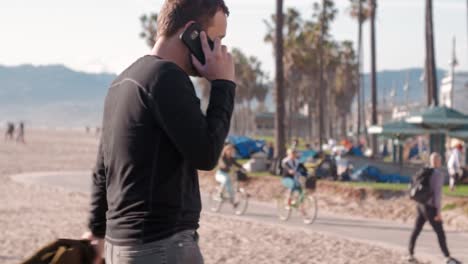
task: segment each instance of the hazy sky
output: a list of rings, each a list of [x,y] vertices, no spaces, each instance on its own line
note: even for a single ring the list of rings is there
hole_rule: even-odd
[[[145,42],[139,38],[140,26],[139,18],[141,14],[159,10],[163,0],[21,0],[7,1],[0,1],[0,65],[15,65],[29,63],[37,65],[50,64],[63,64],[78,70],[95,72],[103,70],[118,73],[140,56],[148,52]],[[424,60],[424,0],[378,0],[377,36],[378,70],[423,66]],[[259,57],[268,72],[274,73],[274,63],[271,47],[262,41],[266,30],[263,20],[268,18],[275,10],[275,0],[226,0],[231,12],[228,35],[225,44],[241,48],[245,53]],[[434,16],[437,63],[438,67],[446,69],[451,56],[452,36],[457,36],[457,53],[460,63],[459,70],[467,70],[466,33],[466,0],[434,0]],[[340,12],[332,29],[335,38],[339,40],[355,40],[357,35],[357,25],[348,15],[349,0],[335,0]],[[313,0],[284,0],[286,7],[297,7],[305,17],[310,17]],[[364,33],[365,53],[365,70],[369,69],[369,47],[368,32],[369,24],[366,24]]]

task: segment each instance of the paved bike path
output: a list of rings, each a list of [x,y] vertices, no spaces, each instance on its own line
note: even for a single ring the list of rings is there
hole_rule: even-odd
[[[319,210],[317,221],[312,225],[304,225],[300,217],[297,212],[293,212],[292,216],[289,221],[285,222],[279,221],[276,215],[276,210],[273,203],[265,203],[250,201],[246,214],[242,218],[276,224],[287,227],[298,228],[305,231],[316,231],[379,245],[392,248],[406,250],[406,246],[412,229],[411,225],[373,219],[358,218],[324,213]],[[90,188],[90,173],[85,171],[79,172],[52,172],[25,174],[12,176],[12,179],[27,184],[35,184],[58,187],[71,191],[89,194]],[[427,226],[418,240],[416,250],[418,255],[422,255],[425,258],[438,261],[442,260],[440,251],[435,234]],[[447,238],[451,254],[463,262],[468,264],[468,233],[463,232],[447,231]],[[225,203],[219,214],[231,217],[235,217],[231,206],[227,203]],[[207,197],[203,196],[203,203],[207,205]],[[206,213],[210,213],[207,206],[205,206]]]

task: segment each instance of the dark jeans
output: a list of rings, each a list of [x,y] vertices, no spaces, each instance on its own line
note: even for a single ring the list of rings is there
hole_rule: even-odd
[[[446,238],[442,222],[438,222],[433,219],[437,216],[437,209],[431,206],[425,205],[418,205],[417,208],[418,215],[416,219],[415,226],[410,239],[409,247],[409,251],[411,255],[413,255],[416,241],[421,232],[426,221],[429,221],[433,229],[436,233],[440,247],[445,257],[449,257],[450,255],[449,251],[447,247]]]
[[[203,264],[204,262],[198,244],[198,235],[196,231],[188,230],[176,234],[169,238],[142,245],[128,246],[121,246],[113,245],[106,241],[105,246],[105,259],[107,264]]]

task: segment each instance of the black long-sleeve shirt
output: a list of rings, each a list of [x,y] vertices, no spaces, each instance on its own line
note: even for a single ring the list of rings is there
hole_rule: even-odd
[[[198,228],[201,205],[197,170],[212,170],[216,165],[229,129],[235,94],[235,85],[232,81],[220,80],[213,80],[210,101],[206,116],[200,111],[200,102],[195,93],[194,87],[188,75],[175,64],[153,56],[145,56],[134,63],[117,78],[109,89],[105,102],[102,133],[97,162],[93,175],[91,206],[90,229],[95,236],[104,237],[113,244],[122,245],[141,244],[163,239],[183,230]]]

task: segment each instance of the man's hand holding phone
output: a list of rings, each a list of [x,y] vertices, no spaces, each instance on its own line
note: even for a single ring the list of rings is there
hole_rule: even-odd
[[[215,38],[214,43],[214,47],[212,51],[210,48],[208,42],[206,33],[202,31],[200,34],[200,38],[202,46],[203,51],[205,56],[205,65],[202,65],[196,57],[192,55],[192,61],[194,66],[200,75],[210,81],[219,80],[224,80],[235,81],[235,69],[233,60],[232,55],[228,52],[227,47],[221,44],[221,40],[219,38]]]

